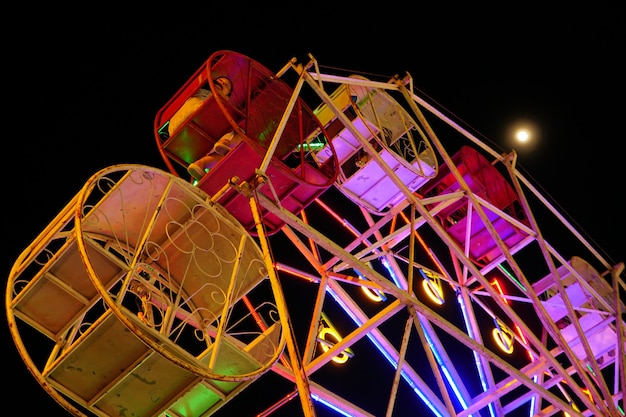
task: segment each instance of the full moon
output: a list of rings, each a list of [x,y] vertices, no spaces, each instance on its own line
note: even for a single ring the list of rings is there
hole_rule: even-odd
[[[528,118],[519,118],[507,124],[508,126],[505,133],[508,146],[514,148],[518,153],[521,152],[527,153],[533,151],[536,146],[538,146],[541,139],[541,130],[537,122]]]
[[[521,129],[517,131],[515,136],[516,138],[519,142],[525,142],[529,140],[530,139],[530,135],[528,131],[524,129]]]

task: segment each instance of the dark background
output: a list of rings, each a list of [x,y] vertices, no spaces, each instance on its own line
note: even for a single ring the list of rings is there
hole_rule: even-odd
[[[510,128],[519,118],[533,121],[539,129],[538,142],[530,149],[518,148],[519,164],[600,247],[614,263],[625,261],[624,144],[624,17],[616,2],[598,2],[577,9],[571,6],[552,11],[525,3],[507,3],[506,8],[408,3],[355,3],[351,5],[293,2],[287,5],[265,2],[253,5],[231,2],[185,6],[178,3],[136,12],[97,3],[77,9],[22,10],[5,15],[4,43],[3,60],[5,83],[3,157],[5,238],[2,270],[7,277],[14,260],[98,169],[121,163],[141,163],[165,169],[154,142],[153,121],[157,111],[214,51],[228,49],[249,56],[276,72],[293,57],[305,63],[310,52],[321,65],[390,76],[410,72],[416,88],[446,108],[503,151],[511,151]],[[4,407],[13,415],[67,416],[31,377],[16,351],[4,319],[2,329],[5,370]]]

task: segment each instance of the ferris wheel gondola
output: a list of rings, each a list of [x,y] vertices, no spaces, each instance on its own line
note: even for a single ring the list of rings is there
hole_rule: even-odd
[[[252,182],[257,176],[257,168],[262,167],[263,175],[271,179],[271,186],[258,187],[258,191],[269,196],[293,213],[298,213],[333,184],[338,174],[337,159],[330,145],[330,157],[323,162],[312,160],[304,150],[307,136],[321,127],[313,112],[289,85],[261,64],[243,55],[230,51],[219,51],[212,55],[158,113],[155,119],[155,133],[158,148],[171,173],[184,177],[188,166],[210,152],[212,148],[222,137],[233,132],[240,138],[230,151],[214,165],[196,185],[210,195],[219,195],[219,202],[252,233],[256,233],[254,221],[246,197],[230,189],[219,192],[232,181]],[[210,90],[203,101],[185,112],[186,116],[176,129],[170,131],[170,120],[203,88]],[[265,228],[268,233],[276,232],[283,223],[265,211]],[[228,79],[232,90],[227,97],[223,95],[216,80],[221,78]],[[317,139],[326,142],[324,131],[322,129]]]
[[[337,88],[330,96],[335,107],[340,110],[351,122],[349,126],[344,125],[335,112],[325,103],[319,106],[315,111],[330,137],[330,143],[316,151],[316,158],[321,161],[326,161],[336,152],[341,169],[336,185],[342,193],[357,204],[375,214],[382,214],[407,199],[405,194],[414,192],[436,175],[438,162],[435,154],[425,133],[405,108],[400,105],[389,93],[382,88],[369,85],[366,78],[353,75]],[[388,174],[381,166],[381,162],[388,167],[398,178],[403,186],[393,182]],[[352,81],[361,83],[351,84]]]

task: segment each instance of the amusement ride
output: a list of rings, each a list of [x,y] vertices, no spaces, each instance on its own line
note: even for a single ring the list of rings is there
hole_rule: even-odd
[[[166,416],[185,417],[241,415],[243,407],[258,416],[282,415],[379,417],[384,416],[624,416],[626,330],[624,316],[624,263],[612,264],[517,167],[517,154],[498,152],[415,91],[411,74],[383,79],[326,69],[310,54],[304,63],[294,58],[275,72],[239,52],[215,51],[158,112],[154,121],[154,138],[165,167],[119,164],[97,171],[15,261],[6,286],[6,308],[11,334],[24,364],[44,390],[71,415],[110,417]],[[208,154],[216,157],[200,176],[190,176],[188,167]],[[238,138],[225,148],[215,147],[227,134]]]

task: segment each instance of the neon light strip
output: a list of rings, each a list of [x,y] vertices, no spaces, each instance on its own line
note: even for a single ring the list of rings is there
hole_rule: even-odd
[[[528,343],[520,327],[514,322],[515,329],[519,336],[524,346],[526,346],[526,350],[531,362],[535,360],[533,352],[528,347]],[[526,290],[518,280],[507,270],[500,264],[498,268],[515,283],[524,293]],[[529,417],[533,417],[536,413],[537,401],[537,396],[533,395],[531,398],[529,408]],[[502,296],[503,301],[508,304],[509,303],[508,299],[503,292],[498,280],[494,279],[492,282],[492,284],[498,291]],[[534,375],[532,379],[536,384],[538,381],[538,375]]]
[[[334,404],[313,393],[311,393],[311,397],[315,400],[331,409],[336,412],[346,417],[353,417],[348,413],[343,410]]]
[[[468,400],[464,399],[455,382],[443,363],[437,350],[431,343],[431,349],[434,353],[435,357],[439,357],[438,362],[448,382],[462,407],[466,409]],[[405,372],[401,370],[401,375],[405,380],[428,407],[438,416],[443,417],[434,407],[430,401],[429,401]],[[346,220],[339,217],[327,206],[318,199],[316,201],[324,208],[348,230],[356,237],[360,236],[358,231]],[[393,281],[399,288],[407,288],[403,284],[403,280],[400,280],[391,267],[388,261],[384,258],[379,258],[383,266],[385,267]],[[351,313],[350,308],[344,304],[332,290],[328,287],[328,291],[336,301],[353,320],[360,327],[363,323]],[[370,333],[368,337],[395,369],[397,369],[398,364],[378,342]],[[363,242],[368,244],[370,242]]]
[[[384,258],[380,258],[380,260],[383,265],[387,270],[392,279],[398,288],[402,288],[406,289],[406,287],[397,276],[392,269],[390,265],[386,259]]]
[[[267,327],[260,316],[251,303],[248,298],[246,294],[242,298],[246,306],[253,317],[255,321],[259,327],[263,332],[267,330]]]
[[[360,232],[349,221],[344,218],[339,217],[331,208],[319,199],[314,200],[332,217],[336,219],[341,225],[355,237],[360,237]],[[383,258],[379,258],[379,259],[390,273],[391,278],[397,287],[401,288],[406,289],[406,287],[401,285],[401,281],[399,280],[397,276],[392,270],[387,260]],[[371,244],[368,240],[364,240],[363,244],[367,246],[371,246]],[[376,254],[380,253],[379,249],[372,252]]]
[[[402,370],[400,374],[413,390],[417,394],[424,404],[426,404],[437,417],[445,417],[423,393],[409,375]],[[361,326],[363,323],[331,288],[327,287],[327,291],[337,303],[354,322],[357,326]],[[392,358],[388,352],[376,339],[370,332],[366,335],[393,367],[397,369],[398,363]],[[449,383],[453,388],[461,403],[466,407],[466,402],[464,401],[447,369],[442,367],[445,375]],[[307,277],[300,273],[295,273],[297,271],[282,267],[277,265],[277,269],[305,278],[310,281],[317,281],[311,277]],[[436,357],[440,357],[435,348],[431,345]],[[333,410],[338,410],[336,405],[331,405]],[[320,403],[328,404],[327,400]],[[441,362],[441,357],[438,361]],[[343,415],[344,412],[340,411]]]
[[[508,304],[508,299],[505,297],[503,297],[504,295],[502,288],[498,280],[496,279],[494,279],[491,283],[492,286],[496,288],[496,289],[502,297],[501,297],[506,304]]]
[[[492,331],[492,335],[494,340],[499,347],[504,352],[508,354],[512,354],[514,349],[513,350],[513,345],[512,340],[514,339],[510,336],[510,332],[503,330],[503,326],[497,325]]]
[[[533,395],[531,398],[530,404],[529,417],[533,417],[536,413],[535,411],[536,407],[536,403],[537,397],[536,395]],[[539,376],[535,375],[533,377],[533,382],[538,383],[538,377]]]
[[[277,402],[261,413],[256,416],[257,417],[266,417],[268,416],[290,401],[298,395],[298,391],[297,389],[292,392],[288,394]]]
[[[457,399],[464,409],[467,409],[467,402],[463,397],[454,380],[445,366],[437,350],[429,339],[429,343],[431,343],[431,348],[442,370]],[[402,370],[401,375],[405,380],[428,407],[439,417],[444,417],[425,396],[410,377]],[[359,234],[355,227],[350,224],[346,219],[341,218],[328,206],[317,198],[315,201],[357,238]],[[359,327],[363,324],[357,317],[353,315],[350,308],[344,304],[342,300],[329,288],[326,289],[336,301]],[[392,365],[396,370],[398,364],[369,332],[367,336],[383,355]],[[406,288],[391,267],[385,258],[379,258],[384,267],[386,268],[394,283],[400,288]],[[368,241],[363,242],[369,245]],[[435,258],[435,262],[440,265]],[[425,243],[420,239],[423,245]]]
[[[445,417],[436,408],[417,386],[417,384],[403,371],[401,371],[401,375],[406,382],[411,386],[413,390],[428,407],[430,408],[433,413],[439,417]],[[352,312],[351,310],[335,292],[329,287],[327,287],[327,291],[333,298],[344,310],[357,326],[362,326],[363,324]],[[398,364],[396,360],[393,359],[387,351],[376,339],[370,332],[366,335],[374,345],[395,369],[397,369]]]
[[[441,287],[436,285],[428,278],[424,278],[422,281],[422,285],[425,293],[432,301],[438,305],[443,305],[444,300]]]
[[[527,292],[526,288],[525,288],[519,280],[506,269],[504,267],[502,264],[498,264],[497,266],[499,270],[500,270],[514,282],[518,287],[518,288],[524,292]]]
[[[457,301],[461,309],[462,314],[466,328],[467,333],[472,339],[476,339],[471,328],[466,306],[461,296],[457,296]],[[474,357],[476,368],[478,372],[481,384],[483,391],[487,391],[488,387],[485,374],[477,353],[474,351],[472,351]],[[496,416],[494,405],[491,402],[489,405],[489,410],[492,417]]]
[[[467,409],[468,405],[467,401],[463,396],[447,368],[444,363],[442,358],[435,346],[430,336],[429,332],[425,331],[424,333],[433,354],[446,379],[451,387],[463,409]],[[420,317],[420,321],[422,320]]]
[[[376,289],[369,288],[365,286],[361,286],[361,288],[364,294],[370,299],[375,302],[379,302],[386,301],[387,297],[384,293]],[[356,274],[363,280],[367,280],[368,279],[364,277],[360,271],[355,270]]]
[[[324,327],[318,335],[318,340],[324,352],[327,352],[335,344],[332,342],[327,340],[326,337],[328,335],[334,337],[337,342],[341,341],[341,337],[339,336],[334,328]],[[335,363],[342,364],[346,362],[351,356],[345,349],[337,355],[332,358]]]
[[[413,233],[413,235],[420,243],[422,247],[426,252],[434,263],[436,264],[439,269],[440,274],[447,276],[445,269],[442,264],[437,258],[434,254],[431,248],[426,245],[426,243],[417,232],[416,229]],[[403,218],[406,224],[410,224],[410,220],[404,212],[399,213]]]
[[[515,328],[521,339],[523,343],[527,348],[528,344],[528,343],[519,326],[515,323],[514,322]],[[530,349],[526,348],[526,350],[529,356],[531,362],[535,360],[533,352]]]
[[[455,381],[452,377],[444,363],[438,351],[429,335],[428,330],[423,333],[425,334],[432,352],[437,361],[437,362],[448,382],[463,409],[467,409],[468,405],[467,400],[463,396],[458,387]],[[388,273],[393,277],[396,277],[390,266],[387,262],[383,260],[383,264],[387,269]],[[397,363],[393,365],[397,368]],[[396,284],[400,287],[399,283]],[[420,394],[418,391],[418,395]]]

